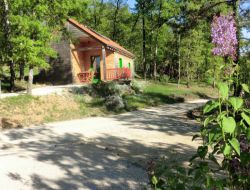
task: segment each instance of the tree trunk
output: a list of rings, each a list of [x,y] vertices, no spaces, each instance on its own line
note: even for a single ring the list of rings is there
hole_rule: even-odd
[[[146,30],[145,26],[146,28],[145,23],[146,25],[145,20],[145,2],[143,3],[142,12],[142,25],[143,41],[143,48],[142,52],[143,62],[143,69],[144,79],[146,80],[147,75],[147,71],[146,56]]]
[[[190,67],[191,63],[190,58],[191,44],[190,42],[188,46],[189,49],[187,57],[188,58],[186,67],[187,77],[187,88],[190,88]]]
[[[178,46],[177,44],[178,48],[178,89],[180,87],[181,75],[181,65],[180,54],[180,50],[181,36],[179,32],[178,33]]]
[[[14,64],[12,60],[11,59],[9,64],[10,72],[10,91],[13,92],[15,85],[15,77]]]
[[[186,84],[187,88],[190,88],[190,79],[189,66],[189,62],[187,62],[187,66],[186,70],[187,74],[187,86]]]
[[[113,26],[112,39],[115,40],[116,40],[117,36],[117,18],[120,8],[120,2],[121,4],[120,0],[116,0],[116,8],[113,21]]]
[[[30,67],[29,71],[28,84],[27,89],[27,93],[30,95],[32,95],[32,91],[33,79],[33,67]]]
[[[155,46],[154,61],[154,68],[153,75],[154,73],[154,78],[156,81],[157,71],[157,65],[158,49],[158,42],[159,30],[161,18],[162,8],[162,1],[160,1],[159,9],[158,13],[157,26],[156,33]]]
[[[9,62],[8,60],[10,72],[10,91],[13,91],[15,83],[14,84],[15,78],[14,63],[12,59],[12,46],[10,40],[10,35],[11,31],[9,19],[9,4],[7,0],[3,0],[3,20],[4,36],[6,43],[6,52],[10,58]]]
[[[154,61],[154,66],[153,70],[154,80],[156,80],[157,74],[157,59],[156,61],[158,53],[158,48],[157,46],[155,50]]]
[[[216,86],[216,66],[214,64],[213,73],[213,88],[217,87]]]
[[[24,63],[20,63],[19,68],[19,74],[20,80],[24,80]]]
[[[239,64],[240,50],[240,34],[239,17],[239,12],[238,8],[239,4],[239,0],[234,0],[233,3],[233,13],[236,25],[236,36],[238,44],[237,43],[236,50],[236,54],[234,62],[235,64]],[[237,70],[234,74],[236,79],[233,84],[234,88],[234,96],[240,96],[241,90],[241,86],[239,84],[239,76],[237,72]]]
[[[1,88],[1,77],[0,80],[0,99],[1,97],[1,93],[2,95]]]

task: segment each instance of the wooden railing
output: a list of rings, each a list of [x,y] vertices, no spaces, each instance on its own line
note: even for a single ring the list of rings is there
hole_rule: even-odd
[[[85,71],[87,72],[82,72],[78,74],[78,77],[81,83],[91,83],[93,78],[94,73],[93,72]]]
[[[112,80],[125,79],[129,80],[127,79],[131,79],[131,70],[128,68],[113,68],[111,69],[107,69],[106,72],[106,80]]]
[[[131,79],[131,70],[128,68],[114,68],[110,69],[106,69],[106,79],[107,81],[116,80],[122,79],[127,80]],[[87,72],[82,72],[78,74],[78,77],[81,83],[91,83],[93,79],[94,75],[94,72],[93,72],[85,71]]]

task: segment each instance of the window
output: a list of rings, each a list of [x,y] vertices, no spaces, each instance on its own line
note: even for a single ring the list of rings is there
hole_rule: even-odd
[[[129,62],[128,64],[128,68],[131,69],[131,63]]]
[[[119,60],[119,68],[123,68],[123,61],[121,57]]]

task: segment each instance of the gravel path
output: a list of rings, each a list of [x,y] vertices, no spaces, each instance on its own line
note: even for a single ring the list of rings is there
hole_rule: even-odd
[[[4,131],[0,132],[0,186],[2,190],[31,189],[37,189],[41,190],[54,189],[76,190],[81,189],[112,189],[117,190],[121,189],[132,190],[143,189],[148,183],[147,174],[145,170],[146,162],[159,156],[164,155],[171,161],[176,160],[181,163],[185,163],[197,148],[198,142],[191,142],[192,136],[198,128],[194,122],[187,119],[185,116],[186,111],[198,106],[203,102],[192,103],[185,103],[168,105],[107,117],[100,117],[53,123],[47,124],[43,126]]]
[[[85,85],[59,85],[57,86],[46,86],[32,89],[32,95],[35,96],[44,96],[48,95],[53,94],[61,95],[66,90],[73,89],[71,88],[76,88],[84,86]],[[13,93],[4,93],[0,94],[0,98],[4,98],[16,96],[22,95],[26,94],[26,91],[21,91],[23,92]]]

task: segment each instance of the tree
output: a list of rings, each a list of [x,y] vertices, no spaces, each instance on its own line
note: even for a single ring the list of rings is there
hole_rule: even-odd
[[[4,62],[8,63],[10,71],[10,91],[13,91],[14,89],[15,74],[14,67],[14,63],[12,57],[12,47],[13,49],[11,42],[11,30],[10,15],[11,15],[9,6],[10,4],[11,3],[7,0],[1,0],[0,3],[1,7],[3,7],[2,11],[1,12],[1,24],[3,27],[2,34],[1,47],[3,47],[2,51],[3,59]]]

